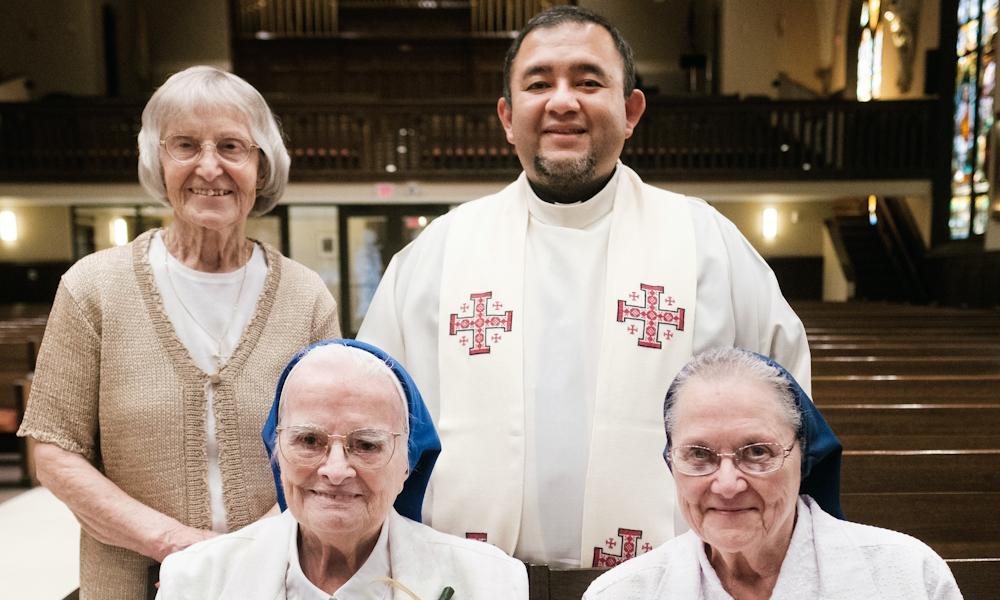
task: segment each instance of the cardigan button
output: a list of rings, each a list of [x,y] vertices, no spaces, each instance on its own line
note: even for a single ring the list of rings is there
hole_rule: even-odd
[[[218,373],[214,373],[209,376],[210,383],[214,385],[218,385],[221,381],[221,377]]]

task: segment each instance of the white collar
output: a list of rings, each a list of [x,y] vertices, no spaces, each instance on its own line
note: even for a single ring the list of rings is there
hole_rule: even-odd
[[[384,522],[374,548],[367,559],[353,576],[331,596],[316,586],[305,576],[300,564],[297,544],[298,534],[291,536],[288,550],[288,568],[286,574],[286,596],[288,600],[383,600],[389,597],[390,587],[379,579],[383,577],[391,577],[391,570],[389,548],[389,521],[388,517]]]
[[[559,204],[546,202],[540,199],[525,179],[528,192],[528,208],[530,216],[544,224],[549,225],[577,229],[585,229],[610,214],[613,206],[621,169],[616,166],[614,174],[605,186],[593,196],[587,200],[571,204]]]

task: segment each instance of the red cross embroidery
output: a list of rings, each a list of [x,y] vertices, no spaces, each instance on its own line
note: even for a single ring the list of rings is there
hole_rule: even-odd
[[[487,533],[483,532],[466,532],[465,536],[467,540],[468,539],[475,540],[483,542],[487,542]]]
[[[684,321],[685,309],[678,307],[675,311],[668,308],[660,308],[660,296],[664,290],[663,286],[656,286],[645,284],[640,284],[640,288],[645,296],[645,304],[637,306],[629,304],[624,300],[618,300],[617,322],[624,322],[628,320],[640,321],[641,333],[638,342],[638,346],[658,349],[662,347],[659,337],[668,340],[672,339],[674,332],[668,329],[664,329],[661,335],[661,326],[672,327],[678,331],[684,331]],[[668,306],[673,306],[676,301],[671,295],[662,300]],[[629,334],[635,333],[630,326]],[[631,292],[630,298],[637,293]]]
[[[642,547],[643,553],[648,552],[652,549],[652,545],[650,543],[646,542]]]
[[[500,329],[506,332],[510,332],[512,327],[512,311],[509,310],[501,314],[488,314],[488,305],[492,291],[469,294],[473,304],[471,315],[463,316],[454,313],[450,315],[449,335],[455,335],[461,332],[470,332],[472,337],[472,344],[469,350],[469,355],[486,354],[490,353],[491,349],[486,340],[487,329]],[[492,339],[493,343],[499,342],[501,338],[495,331]],[[465,312],[468,308],[468,304],[462,303],[460,312]],[[464,348],[463,337],[459,341]],[[495,305],[502,304],[494,301]]]
[[[617,542],[618,541],[613,538],[609,538],[605,541],[606,545],[609,549],[614,549],[615,545],[616,546]]]
[[[642,536],[642,531],[624,528],[618,528],[618,538],[622,540],[621,554],[606,553],[601,547],[594,547],[593,560],[592,567],[614,567],[628,560],[637,556],[637,552],[638,544]],[[609,549],[613,549],[617,542],[611,537],[605,542]],[[650,544],[646,543],[642,548],[644,552],[648,551]]]

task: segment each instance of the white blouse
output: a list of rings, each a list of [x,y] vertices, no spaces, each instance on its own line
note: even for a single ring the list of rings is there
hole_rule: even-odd
[[[219,350],[219,338],[225,332],[222,342],[223,363],[234,351],[256,309],[257,301],[263,291],[267,273],[267,266],[263,250],[255,244],[251,258],[243,269],[227,273],[209,273],[195,270],[185,266],[168,253],[160,230],[149,245],[149,261],[164,310],[178,338],[186,348],[194,364],[207,374],[214,374],[218,367],[215,355]],[[208,410],[206,423],[207,435],[208,484],[213,530],[224,533],[228,531],[223,495],[222,482],[214,410]],[[207,383],[205,393],[207,407],[213,407],[213,383]]]

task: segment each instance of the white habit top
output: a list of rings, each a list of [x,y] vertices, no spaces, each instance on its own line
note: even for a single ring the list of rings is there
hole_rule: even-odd
[[[204,541],[167,557],[161,568],[158,600],[285,600],[287,593],[287,574],[292,556],[290,549],[298,532],[298,524],[289,510],[280,515],[260,520],[238,531]],[[455,598],[491,600],[528,600],[527,577],[524,565],[488,544],[447,535],[405,518],[391,509],[383,525],[388,553],[388,569],[393,579],[424,599],[436,600],[447,585],[455,589]],[[378,597],[389,585],[383,582],[355,581],[351,579],[345,587],[357,590],[372,586],[374,595],[361,598]],[[354,577],[377,576],[385,571],[384,563],[373,569],[367,569],[365,563]],[[394,600],[410,600],[410,596],[394,588],[383,597]],[[357,597],[334,594],[335,599]],[[375,555],[375,561],[381,561],[385,555]]]
[[[961,600],[962,596],[945,561],[921,541],[899,532],[838,520],[824,512],[812,498],[804,495],[799,498],[795,527],[771,597],[775,600],[819,599],[826,600]],[[704,544],[693,531],[689,531],[642,556],[614,568],[594,581],[583,596],[583,600],[630,600],[640,598],[684,598],[706,600],[733,600],[723,587],[706,554]]]

